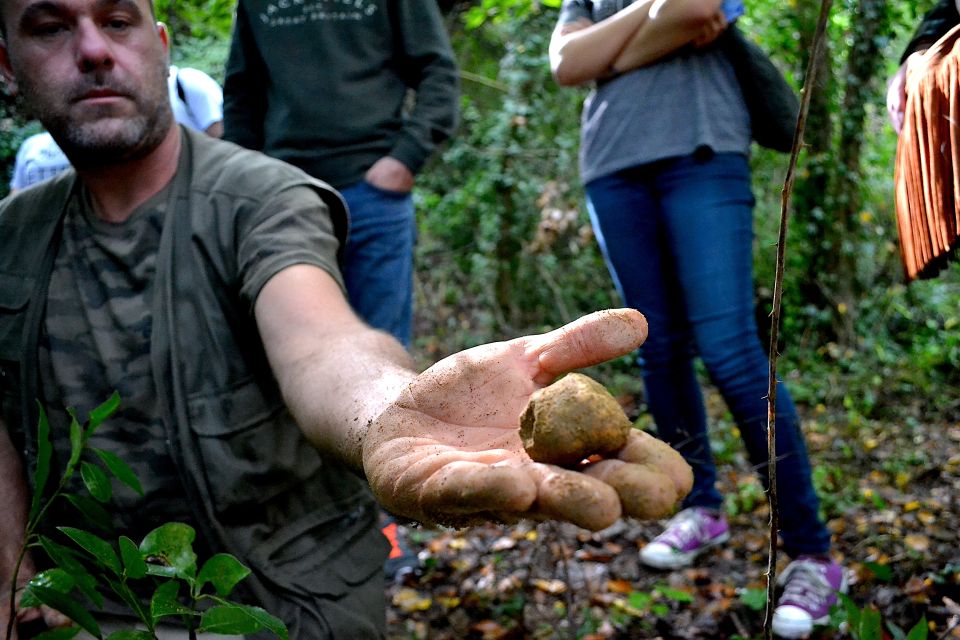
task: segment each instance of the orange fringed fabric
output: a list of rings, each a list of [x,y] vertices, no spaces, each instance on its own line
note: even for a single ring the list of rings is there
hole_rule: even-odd
[[[958,243],[960,180],[960,25],[945,35],[922,56],[918,64],[911,64],[907,80],[907,97],[903,126],[898,143],[895,170],[896,209],[901,253],[907,281],[936,276],[956,254]]]

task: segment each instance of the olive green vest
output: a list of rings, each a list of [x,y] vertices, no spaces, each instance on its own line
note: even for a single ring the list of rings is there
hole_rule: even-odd
[[[379,637],[385,628],[381,570],[388,546],[376,526],[377,510],[365,480],[310,446],[285,407],[262,346],[250,306],[238,294],[241,277],[236,263],[237,221],[285,189],[305,185],[314,189],[328,210],[343,247],[347,223],[346,208],[335,190],[288,165],[182,128],[189,181],[172,198],[158,249],[151,344],[151,364],[173,457],[203,536],[214,551],[234,554],[254,571],[245,583],[263,608],[286,620],[293,638]],[[37,344],[42,326],[46,296],[66,204],[77,180],[72,170],[41,186],[24,190],[0,203],[0,403],[15,443],[32,465],[38,397]]]

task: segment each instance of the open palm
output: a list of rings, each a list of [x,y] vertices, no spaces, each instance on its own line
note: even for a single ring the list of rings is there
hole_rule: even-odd
[[[378,500],[392,512],[426,523],[464,525],[483,520],[512,521],[525,517],[565,520],[590,529],[601,529],[613,523],[623,513],[616,489],[587,473],[533,462],[522,448],[517,423],[533,392],[551,383],[558,375],[631,352],[645,340],[647,329],[643,316],[634,310],[624,309],[593,313],[552,332],[473,348],[444,359],[421,374],[371,426],[364,447],[364,470]],[[636,431],[619,457],[631,464],[644,464],[653,490],[659,485],[669,486],[671,496],[681,496],[689,490],[689,469],[676,452],[648,435]],[[662,514],[629,513],[641,516]]]

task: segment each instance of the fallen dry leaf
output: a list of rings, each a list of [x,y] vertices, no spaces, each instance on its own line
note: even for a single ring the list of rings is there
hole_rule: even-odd
[[[566,591],[567,587],[566,583],[557,579],[552,580],[540,579],[534,579],[530,582],[535,588],[546,593],[553,595],[564,593]]]
[[[510,630],[504,626],[492,620],[483,620],[470,626],[471,631],[478,633],[483,640],[501,640],[509,635]]]
[[[924,552],[928,550],[930,546],[930,540],[927,536],[918,534],[909,534],[904,537],[904,542],[907,547],[918,552]]]
[[[623,580],[607,580],[607,590],[614,593],[626,594],[633,591],[633,586],[629,581]]]
[[[398,591],[394,596],[392,600],[393,605],[407,613],[411,613],[415,611],[424,611],[429,609],[432,603],[431,598],[425,596],[413,589],[405,588]]]

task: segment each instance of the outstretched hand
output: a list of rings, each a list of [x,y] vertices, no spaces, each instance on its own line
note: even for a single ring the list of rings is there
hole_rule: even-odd
[[[596,312],[549,333],[479,346],[448,357],[425,371],[370,425],[363,448],[364,471],[377,499],[391,512],[428,524],[464,525],[487,520],[511,522],[524,518],[565,520],[594,531],[610,526],[624,513],[617,491],[601,479],[604,475],[533,462],[522,448],[518,430],[519,418],[533,392],[551,383],[558,375],[631,352],[645,340],[648,328],[642,314],[632,309]],[[649,518],[664,516],[691,487],[691,470],[673,448],[636,429],[617,456],[623,464],[636,467],[641,488],[648,490],[651,499],[628,504],[626,515]]]

